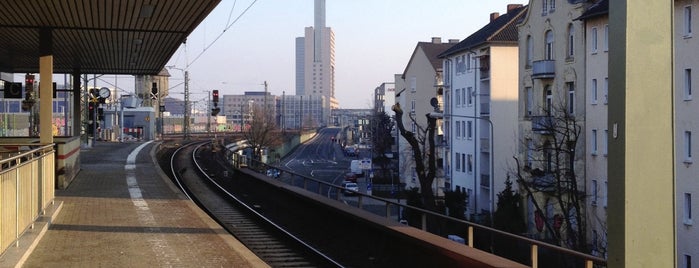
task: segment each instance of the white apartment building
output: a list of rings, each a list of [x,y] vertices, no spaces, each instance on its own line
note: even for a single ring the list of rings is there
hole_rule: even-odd
[[[402,119],[406,130],[422,136],[427,126],[426,114],[436,110],[431,106],[430,99],[437,98],[438,92],[436,88],[437,78],[442,76],[442,61],[437,56],[458,42],[443,43],[439,37],[433,37],[431,42],[418,42],[402,75],[396,78],[396,102],[400,104],[404,113]],[[401,182],[405,183],[407,189],[420,187],[420,183],[416,172],[412,149],[405,139],[401,136],[398,143],[399,167]],[[433,184],[433,192],[438,196],[442,195],[444,187],[444,178],[440,168]],[[436,132],[436,144],[441,144],[441,129]],[[439,151],[436,156],[443,155]]]
[[[576,223],[585,221],[586,196],[579,194],[587,191],[584,162],[587,150],[585,143],[588,130],[585,126],[585,54],[584,23],[576,19],[584,13],[592,1],[580,1],[530,0],[527,13],[519,27],[519,87],[520,93],[519,104],[519,152],[518,156],[519,178],[525,182],[519,184],[521,192],[526,199],[525,209],[528,234],[534,238],[544,240],[556,240],[567,247],[579,248],[587,246],[587,242],[575,239],[579,230],[585,226]],[[557,185],[566,187],[560,196],[555,194]],[[561,180],[567,183],[556,184]]]
[[[607,250],[607,226],[608,144],[609,135],[608,126],[608,65],[609,33],[608,20],[608,0],[602,0],[590,6],[578,20],[583,21],[585,34],[585,75],[586,89],[585,112],[586,140],[585,169],[588,201],[587,212],[588,243],[590,244],[590,253],[606,258]]]
[[[519,52],[516,23],[524,16],[526,8],[521,5],[507,5],[507,13],[500,16],[497,12],[490,14],[490,23],[440,55],[444,63],[444,105],[443,111],[444,139],[445,143],[443,167],[445,171],[445,188],[452,191],[463,191],[468,193],[468,203],[467,214],[476,216],[494,212],[496,194],[505,188],[504,182],[514,165],[511,157],[517,152],[518,138],[517,134],[518,88],[518,65],[516,60]]]
[[[699,20],[695,18],[699,8],[699,0],[674,0],[674,21],[675,69],[674,76],[675,84],[674,88],[675,126],[675,151],[676,223],[677,263],[678,267],[696,267],[699,262],[699,229],[694,226],[695,208],[699,208],[699,166],[692,161],[697,156],[696,143],[699,131],[699,103],[693,98],[695,85],[699,85],[699,54],[697,50],[699,46],[699,35],[695,37],[699,28]]]

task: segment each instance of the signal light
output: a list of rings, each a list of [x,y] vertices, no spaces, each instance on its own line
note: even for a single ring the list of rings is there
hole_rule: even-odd
[[[214,105],[214,106],[218,106],[217,105],[219,101],[219,91],[217,90],[213,90],[212,93],[212,97]]]
[[[212,108],[211,115],[213,116],[217,116],[220,112],[221,109],[219,108]]]

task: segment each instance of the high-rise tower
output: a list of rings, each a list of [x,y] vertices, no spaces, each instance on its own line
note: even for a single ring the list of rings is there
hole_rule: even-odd
[[[308,99],[322,99],[323,107],[320,107],[321,114],[317,116],[319,125],[327,124],[331,109],[340,107],[335,99],[335,72],[334,49],[334,34],[331,28],[325,26],[325,0],[315,0],[314,7],[314,27],[305,27],[305,36],[296,38],[296,95],[308,96]]]

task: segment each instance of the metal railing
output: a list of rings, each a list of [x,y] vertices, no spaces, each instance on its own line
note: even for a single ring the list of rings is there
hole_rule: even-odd
[[[34,222],[43,212],[46,207],[54,200],[55,178],[55,155],[54,145],[20,144],[3,144],[3,148],[18,148],[14,152],[4,152],[0,161],[0,252],[4,252],[12,245],[18,243],[19,238]]]
[[[597,267],[607,267],[605,259],[541,241],[506,232],[490,227],[472,222],[451,217],[439,213],[408,205],[396,201],[359,192],[351,191],[337,185],[298,174],[292,171],[269,165],[250,159],[238,154],[230,154],[230,163],[235,167],[246,167],[293,186],[350,204],[364,210],[389,219],[402,222],[406,220],[412,226],[445,238],[456,235],[460,237],[466,237],[465,241],[467,246],[485,251],[536,268],[540,265],[548,267],[584,267],[588,268]],[[546,263],[553,258],[554,264]],[[514,254],[512,249],[518,250]],[[540,258],[543,254],[546,258]]]

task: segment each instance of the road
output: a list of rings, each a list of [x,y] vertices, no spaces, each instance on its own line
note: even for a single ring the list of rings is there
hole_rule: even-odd
[[[293,153],[282,159],[281,165],[284,169],[291,170],[298,174],[306,176],[336,185],[341,185],[345,175],[349,170],[351,160],[356,160],[356,157],[347,157],[343,154],[341,146],[337,142],[335,138],[340,136],[341,128],[333,127],[329,127],[321,130],[314,138],[298,147]],[[312,188],[308,190],[315,191]],[[365,187],[362,191],[366,191]]]

